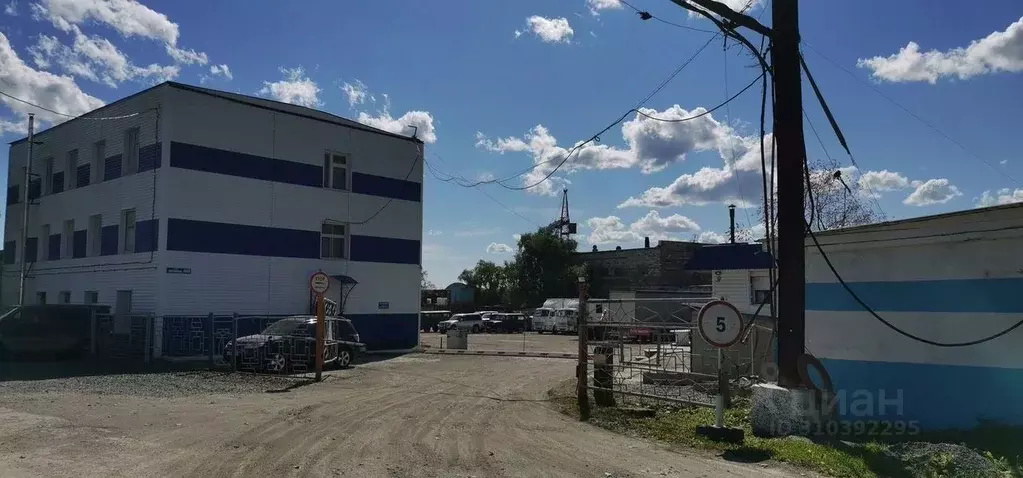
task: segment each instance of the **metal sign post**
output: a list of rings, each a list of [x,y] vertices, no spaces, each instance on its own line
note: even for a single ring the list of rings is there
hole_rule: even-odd
[[[321,271],[313,274],[310,279],[310,290],[316,294],[316,333],[315,350],[316,358],[315,377],[316,381],[321,381],[324,362],[325,312],[324,294],[329,288],[330,280],[329,276]]]
[[[719,378],[719,388],[715,403],[716,418],[714,426],[698,426],[697,434],[716,440],[732,442],[742,442],[744,438],[744,431],[740,428],[726,428],[724,421],[725,398],[728,391],[728,383],[724,371],[724,363],[723,356],[724,350],[739,341],[744,330],[744,323],[743,316],[735,306],[728,302],[721,300],[717,300],[706,303],[701,309],[698,316],[698,330],[702,338],[709,344],[717,348],[717,359]]]

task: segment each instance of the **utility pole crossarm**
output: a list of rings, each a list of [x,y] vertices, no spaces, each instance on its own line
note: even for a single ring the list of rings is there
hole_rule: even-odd
[[[698,10],[687,2],[691,2],[712,13],[716,14],[724,19],[731,24],[747,28],[755,32],[770,38],[773,30],[762,24],[755,18],[733,10],[725,4],[714,0],[671,0],[681,7],[706,15],[706,12]]]

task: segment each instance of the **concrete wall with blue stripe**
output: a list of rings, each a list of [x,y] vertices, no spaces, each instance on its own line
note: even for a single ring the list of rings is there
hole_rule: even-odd
[[[967,342],[997,333],[1023,320],[1023,206],[1013,205],[818,235],[824,251],[852,290],[881,317],[912,335],[939,342]],[[837,280],[815,247],[807,246],[806,318],[807,350],[822,360],[837,390],[846,397],[872,397],[875,407],[869,417],[858,416],[848,407],[838,407],[846,419],[917,421],[922,429],[971,428],[986,420],[1023,426],[1023,327],[984,344],[958,348],[939,347],[914,341],[886,327],[856,302]]]
[[[167,316],[201,314],[283,314],[305,312],[309,304],[308,277],[316,271],[349,276],[359,282],[348,297],[344,313],[352,318],[364,341],[376,349],[408,348],[417,344],[422,225],[422,174],[421,147],[410,141],[315,120],[323,113],[307,118],[251,106],[195,92],[173,89],[166,105],[168,161],[161,174],[160,191],[167,191],[160,237],[163,266],[191,273],[160,274],[160,313]],[[351,170],[350,191],[322,188],[324,151],[347,154]],[[320,259],[320,229],[324,221],[349,223],[345,242],[347,260]],[[335,282],[328,294],[337,300],[342,288]]]

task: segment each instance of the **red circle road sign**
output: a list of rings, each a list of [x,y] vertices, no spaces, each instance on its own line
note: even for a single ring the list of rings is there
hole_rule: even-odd
[[[744,329],[743,316],[735,306],[725,300],[714,300],[704,305],[701,309],[698,316],[698,328],[700,334],[708,344],[721,348],[729,347],[739,340]]]
[[[310,278],[310,288],[314,293],[321,294],[325,293],[329,289],[330,283],[330,277],[325,273],[320,271],[313,274]]]

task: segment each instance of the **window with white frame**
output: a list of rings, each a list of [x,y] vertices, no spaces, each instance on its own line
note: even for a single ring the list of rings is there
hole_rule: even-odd
[[[122,211],[121,226],[122,233],[121,242],[121,253],[133,253],[135,250],[135,243],[136,221],[135,209],[127,209]]]
[[[122,175],[132,174],[138,172],[139,150],[139,129],[138,127],[125,130],[123,159],[124,161],[124,170]]]
[[[67,153],[65,171],[66,189],[72,189],[77,187],[77,177],[78,155],[79,157],[78,149],[73,149]]]
[[[71,304],[71,291],[60,291],[58,294],[58,304]]]
[[[64,226],[62,239],[63,239],[61,258],[67,259],[73,257],[73,253],[74,219],[64,221]]]
[[[98,304],[98,291],[85,291],[83,301],[84,304]]]
[[[349,172],[348,161],[348,157],[344,154],[329,152],[324,153],[324,170],[323,187],[340,190],[348,190],[348,176]]]
[[[346,225],[337,223],[324,222],[322,226],[321,235],[321,258],[326,259],[345,259],[345,241]]]
[[[87,237],[88,256],[99,256],[101,253],[101,241],[102,219],[102,214],[91,215],[89,219],[89,227]]]

